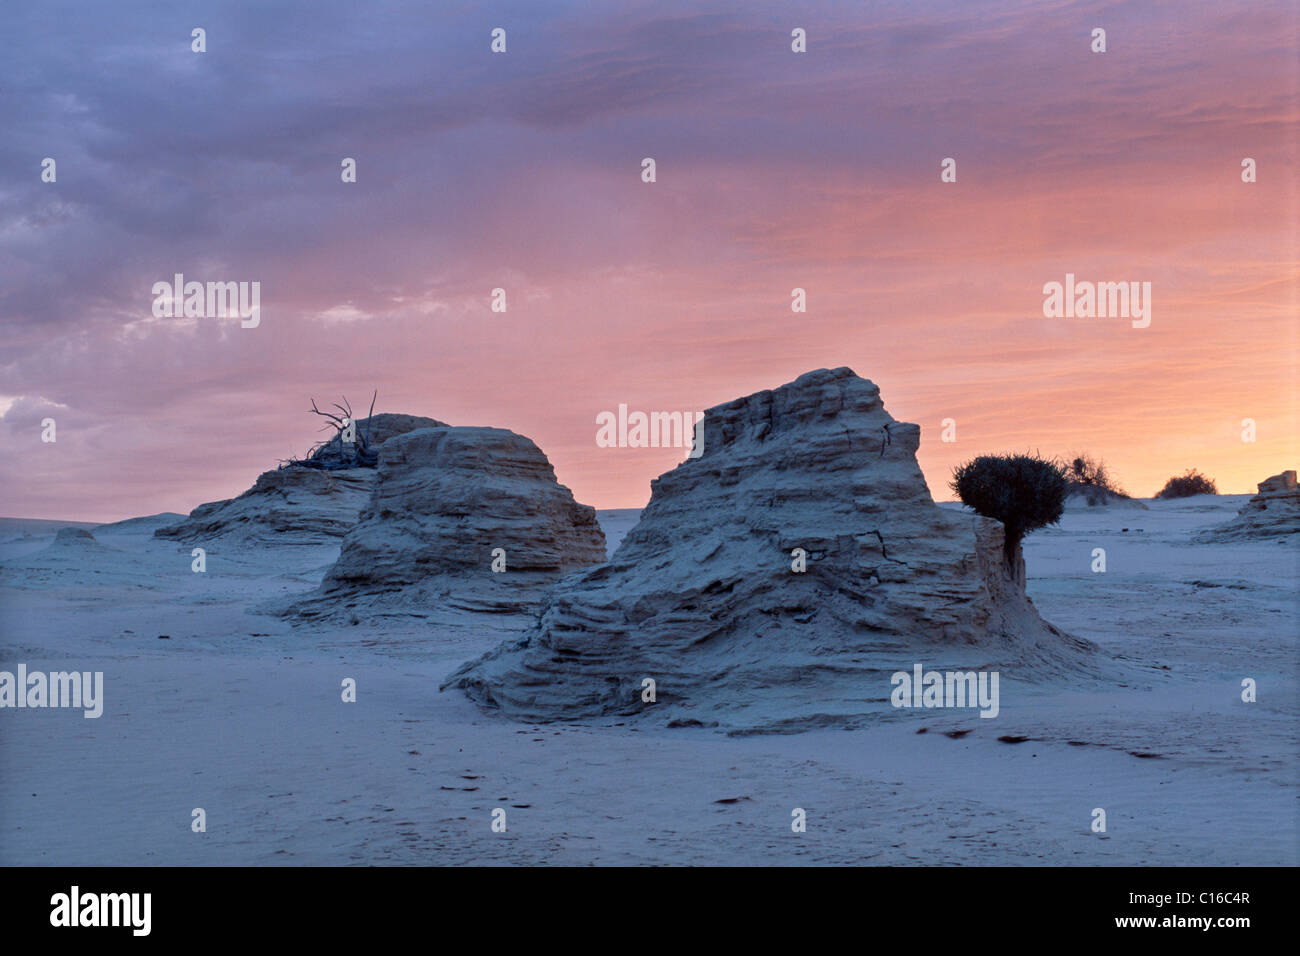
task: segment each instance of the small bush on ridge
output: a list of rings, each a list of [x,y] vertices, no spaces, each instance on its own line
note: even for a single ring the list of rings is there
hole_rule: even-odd
[[[1067,482],[1071,490],[1081,489],[1088,493],[1093,489],[1120,497],[1129,497],[1110,474],[1104,461],[1097,459],[1086,453],[1079,453],[1068,457],[1062,461]]]
[[[1217,487],[1213,480],[1193,469],[1189,469],[1183,476],[1170,477],[1163,488],[1154,497],[1158,499],[1168,499],[1181,498],[1204,494],[1217,494]]]

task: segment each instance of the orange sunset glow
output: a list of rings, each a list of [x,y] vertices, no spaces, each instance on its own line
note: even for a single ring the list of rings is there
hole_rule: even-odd
[[[598,447],[596,416],[619,408],[697,411],[824,367],[848,366],[876,383],[892,416],[922,426],[921,463],[934,498],[948,501],[952,466],[979,453],[1016,450],[1100,456],[1130,495],[1151,496],[1170,476],[1195,467],[1235,494],[1297,463],[1297,318],[1300,314],[1295,5],[1263,2],[1229,12],[1213,5],[1013,3],[979,14],[958,3],[885,5],[871,14],[828,9],[807,25],[818,55],[789,56],[787,11],[776,3],[670,11],[652,3],[619,5],[580,18],[521,5],[509,62],[491,63],[447,29],[423,31],[419,11],[380,55],[346,9],[321,13],[310,58],[278,57],[303,25],[271,19],[203,77],[184,59],[136,65],[132,36],[106,19],[54,51],[32,43],[9,57],[25,102],[6,99],[0,234],[4,352],[0,410],[7,448],[0,476],[5,515],[107,521],[229,497],[319,437],[308,402],[378,397],[376,409],[508,428],[534,439],[579,501],[601,508],[639,507],[682,450]],[[261,324],[153,316],[151,284],[174,276],[261,281]],[[1122,318],[1046,318],[1042,287],[1070,274],[1086,281],[1151,283],[1149,328]],[[85,59],[39,90],[21,79],[45,58]],[[1089,53],[1088,31],[1100,17],[1112,40],[1104,57]],[[339,185],[339,158],[356,157],[357,184]],[[37,177],[42,156],[59,157],[57,185]],[[58,421],[57,445],[38,441],[44,418]],[[508,311],[490,310],[494,288],[506,289]],[[656,159],[656,181],[641,181],[642,158]],[[793,289],[806,290],[807,312],[791,311]],[[956,182],[940,180],[946,157],[956,159]],[[1242,181],[1243,158],[1254,160],[1257,181]],[[462,11],[467,31],[484,16]]]

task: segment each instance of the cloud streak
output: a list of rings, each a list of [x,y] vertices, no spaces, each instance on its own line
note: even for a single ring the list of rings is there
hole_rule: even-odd
[[[696,409],[790,380],[811,367],[849,365],[878,383],[894,416],[923,425],[922,464],[937,496],[958,459],[1002,447],[1093,450],[1139,493],[1194,465],[1237,492],[1295,462],[1297,327],[1297,22],[1293,4],[1263,2],[1237,11],[1173,4],[810,4],[694,5],[690,14],[655,4],[505,4],[207,4],[34,5],[15,12],[1,41],[0,124],[0,394],[12,400],[0,423],[10,454],[0,466],[6,514],[107,520],[239,493],[257,472],[311,444],[307,398],[380,391],[380,408],[512,428],[537,440],[580,499],[602,507],[639,506],[672,454],[595,448],[595,413],[613,407]],[[263,324],[252,331],[217,322],[152,320],[150,286],[179,272],[196,279],[261,281]],[[1043,319],[1041,286],[1065,275],[1154,283],[1153,325]],[[43,447],[30,410],[56,402],[59,442]],[[1244,446],[1230,425],[1257,418],[1260,441]],[[488,32],[508,28],[509,53],[489,54]],[[938,444],[939,421],[957,418],[959,443]],[[1088,52],[1089,29],[1107,27],[1109,52]],[[808,29],[810,53],[790,53],[790,28]],[[208,53],[189,52],[191,27],[208,29]],[[957,158],[958,182],[938,182],[942,157]],[[656,157],[659,182],[640,182],[641,157]],[[791,288],[807,289],[809,312],[790,313]],[[357,159],[358,183],[340,183],[341,158]],[[1241,157],[1258,161],[1259,182],[1240,182]],[[44,156],[58,159],[58,183],[39,181]],[[487,308],[494,287],[507,288],[509,312]]]

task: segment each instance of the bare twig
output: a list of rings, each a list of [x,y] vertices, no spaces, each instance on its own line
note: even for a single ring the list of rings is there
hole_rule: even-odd
[[[373,393],[364,434],[358,434],[350,443],[343,442],[343,435],[348,426],[356,424],[350,404],[345,395],[340,403],[330,403],[340,414],[320,409],[313,398],[311,402],[311,413],[326,419],[326,424],[322,425],[322,431],[333,427],[335,434],[326,440],[315,443],[303,459],[291,459],[281,464],[283,468],[292,465],[330,470],[360,467],[376,467],[379,455],[370,449],[370,427],[377,395],[377,388]],[[337,458],[326,454],[324,450],[337,443],[338,449]]]

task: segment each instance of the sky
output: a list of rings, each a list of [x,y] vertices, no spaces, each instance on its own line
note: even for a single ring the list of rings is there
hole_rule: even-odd
[[[1232,494],[1297,464],[1300,259],[1298,6],[1292,2],[573,2],[45,2],[5,8],[0,54],[0,515],[100,522],[191,507],[243,492],[259,474],[322,438],[309,402],[350,401],[458,424],[505,427],[534,439],[579,501],[601,508],[640,507],[683,450],[599,447],[596,417],[607,410],[698,411],[826,367],[847,366],[879,385],[888,412],[922,427],[919,461],[936,500],[948,500],[951,468],[978,454],[1018,451],[1098,456],[1131,495],[1150,496],[1171,476],[1196,467]],[[180,273],[189,281],[259,281],[261,323],[245,329],[236,317],[155,317],[153,285]],[[1127,317],[1045,317],[1043,286],[1076,281],[1151,283],[1151,325],[1136,329]],[[806,30],[807,52],[792,52],[793,29]],[[793,289],[806,290],[806,312],[791,311]],[[206,52],[192,51],[192,29],[206,30]],[[506,52],[491,52],[493,29],[505,30]],[[343,159],[356,160],[356,182],[342,182]],[[943,159],[955,159],[956,182],[941,181]],[[1242,159],[1255,160],[1256,182],[1242,182]],[[1094,28],[1106,30],[1106,52],[1093,52]],[[505,289],[506,312],[491,310],[495,288]],[[642,181],[645,157],[655,159],[655,182]],[[42,181],[45,158],[55,159],[55,182]]]

